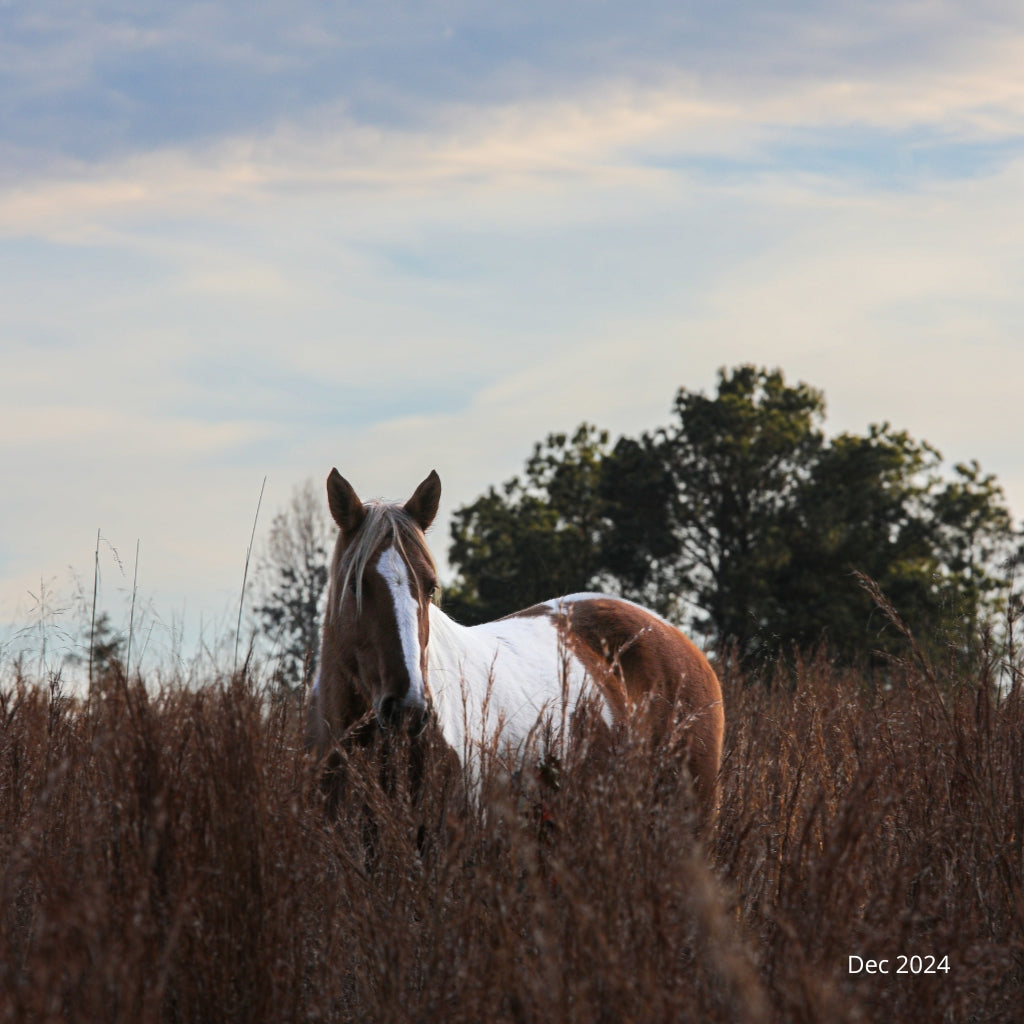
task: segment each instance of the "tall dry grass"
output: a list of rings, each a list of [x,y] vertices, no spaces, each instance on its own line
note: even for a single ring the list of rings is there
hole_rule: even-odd
[[[571,753],[512,775],[488,761],[477,799],[467,799],[444,756],[427,755],[419,788],[371,747],[347,759],[335,817],[326,814],[320,774],[301,751],[299,708],[264,698],[243,674],[196,690],[169,687],[155,694],[115,677],[90,702],[68,699],[58,686],[11,678],[0,697],[0,1019],[12,1021],[1019,1021],[1024,999],[1024,793],[1024,703],[1019,692],[999,703],[985,678],[943,678],[906,668],[883,690],[821,658],[796,665],[792,678],[770,687],[724,668],[727,732],[719,819],[707,841],[699,843],[684,794],[665,795],[665,770],[641,743],[622,742],[614,766],[600,769]],[[899,956],[948,957],[948,972],[895,974]],[[851,955],[888,962],[889,974],[848,973]]]

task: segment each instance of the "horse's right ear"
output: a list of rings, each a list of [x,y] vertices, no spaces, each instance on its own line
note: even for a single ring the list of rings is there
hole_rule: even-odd
[[[365,515],[365,510],[361,501],[352,487],[342,475],[333,467],[327,479],[327,490],[328,504],[332,517],[344,536],[348,538],[352,536],[361,524]]]
[[[421,529],[425,533],[432,523],[437,514],[441,492],[441,482],[437,472],[432,470],[428,477],[417,487],[415,492],[403,507]]]

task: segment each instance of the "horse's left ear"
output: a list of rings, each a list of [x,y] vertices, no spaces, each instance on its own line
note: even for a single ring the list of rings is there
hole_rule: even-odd
[[[424,533],[428,529],[437,514],[441,491],[441,483],[437,472],[432,470],[428,477],[418,486],[412,496],[404,505],[404,509]]]
[[[358,529],[365,516],[365,510],[355,491],[346,479],[334,467],[327,478],[327,489],[328,503],[331,514],[347,542]]]

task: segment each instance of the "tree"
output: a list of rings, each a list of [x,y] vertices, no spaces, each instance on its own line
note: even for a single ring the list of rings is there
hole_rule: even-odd
[[[459,570],[459,577],[444,593],[445,610],[464,623],[484,622],[556,595],[587,589],[600,567],[601,538],[607,527],[605,505],[600,496],[600,472],[608,450],[609,434],[585,423],[572,435],[552,434],[535,446],[522,478],[514,477],[504,483],[500,492],[493,487],[474,502],[455,511],[451,528],[450,563]]]
[[[1009,576],[1020,555],[1020,538],[1013,529],[1012,518],[1006,506],[1004,493],[993,475],[982,473],[977,461],[955,465],[953,479],[940,483],[930,496],[929,509],[933,526],[932,539],[939,556],[939,571],[943,592],[951,597],[950,615],[954,620],[954,632],[975,636],[983,620],[991,619],[1002,607],[1008,595]]]
[[[122,661],[127,643],[126,635],[115,628],[107,611],[102,611],[96,616],[95,623],[86,622],[83,628],[81,650],[70,654],[67,659],[73,664],[81,666],[91,666],[94,678],[99,678],[118,672],[124,673],[126,669]]]
[[[699,625],[716,636],[736,642],[747,654],[764,643],[766,632],[773,632],[774,581],[791,554],[785,522],[812,474],[824,441],[820,428],[825,409],[823,394],[804,384],[788,387],[781,372],[742,366],[729,373],[720,370],[718,392],[714,398],[680,388],[673,407],[678,421],[660,432],[652,452],[662,460],[673,485],[665,522],[676,541],[679,582],[702,612]]]
[[[668,514],[676,492],[671,472],[660,455],[657,439],[647,433],[636,439],[623,437],[618,440],[610,456],[603,460],[600,477],[600,494],[610,521],[601,538],[601,562],[603,570],[599,577],[607,588],[654,609],[674,622],[687,618],[692,596],[680,562],[679,545]]]
[[[999,487],[976,467],[955,466],[952,481],[942,474],[940,452],[885,424],[870,426],[866,437],[847,433],[827,441],[821,429],[826,409],[822,393],[804,384],[788,385],[780,371],[743,366],[719,374],[717,394],[711,398],[681,388],[675,402],[676,423],[645,439],[652,458],[659,459],[674,484],[664,527],[677,540],[677,584],[692,595],[698,623],[718,638],[734,642],[745,659],[760,660],[794,646],[806,649],[825,640],[835,653],[851,658],[894,642],[891,629],[857,581],[856,571],[872,577],[924,642],[962,644],[1007,586],[997,567],[1013,546],[1012,524]],[[641,539],[632,533],[636,561],[654,561]]]
[[[318,650],[323,598],[327,587],[329,558],[334,539],[334,527],[325,511],[325,503],[320,489],[310,480],[294,489],[289,506],[272,519],[264,551],[257,564],[256,585],[258,603],[254,610],[258,625],[271,644],[277,657],[275,681],[284,691],[301,692],[313,677]]]
[[[857,582],[855,571],[871,577],[907,619],[925,634],[934,635],[939,626],[941,598],[935,588],[935,574],[942,561],[931,534],[931,495],[939,479],[937,471],[942,459],[936,450],[884,425],[871,425],[867,436],[842,434],[823,446],[782,525],[789,556],[772,580],[774,637],[806,649],[826,638],[833,649],[847,656],[889,645],[891,623],[875,611],[872,599]]]
[[[715,395],[679,389],[670,425],[634,439],[623,436],[609,452],[606,434],[584,424],[570,442],[560,434],[535,447],[523,482],[516,478],[456,513],[451,560],[460,570],[457,592],[477,619],[493,617],[542,598],[599,585],[652,606],[670,618],[702,628],[719,641],[735,643],[744,660],[761,661],[795,645],[805,649],[825,640],[836,653],[851,659],[892,642],[892,636],[855,574],[870,575],[922,639],[963,646],[1008,589],[1004,565],[1017,540],[999,486],[973,463],[944,474],[940,453],[885,424],[871,426],[865,436],[846,433],[829,440],[824,436],[825,396],[805,383],[787,384],[781,371],[745,366],[720,371]]]

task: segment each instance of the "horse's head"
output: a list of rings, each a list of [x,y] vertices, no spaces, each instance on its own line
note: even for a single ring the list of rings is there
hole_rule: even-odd
[[[431,472],[405,504],[362,503],[351,486],[334,468],[327,479],[328,504],[339,531],[332,561],[321,658],[320,689],[325,709],[337,707],[339,724],[351,726],[352,711],[363,713],[372,709],[380,726],[386,729],[395,727],[405,718],[414,731],[424,726],[428,714],[427,647],[429,636],[429,606],[437,587],[436,567],[423,535],[437,514],[441,487],[437,472]]]

